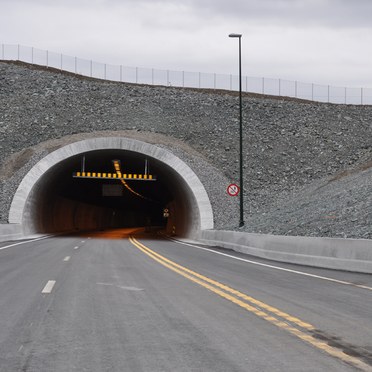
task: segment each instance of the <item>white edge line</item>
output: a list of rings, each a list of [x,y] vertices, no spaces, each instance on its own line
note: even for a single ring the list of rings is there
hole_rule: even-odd
[[[63,261],[67,262],[68,261],[70,260],[71,256],[66,256]]]
[[[45,286],[41,293],[46,294],[52,293],[51,292],[56,282],[55,280],[49,280]]]
[[[16,243],[6,246],[2,247],[0,247],[0,250],[8,249],[8,248],[19,245],[23,244],[30,243],[40,240],[45,239],[50,237],[52,235],[47,235],[49,236],[44,236],[42,237],[29,240]]]
[[[224,253],[216,251],[212,249],[205,248],[195,245],[170,238],[167,239],[185,245],[193,247],[197,249],[208,251],[217,254],[231,258],[241,261],[256,265],[270,268],[274,269],[288,272],[311,277],[323,280],[334,282],[340,284],[356,287],[363,289],[366,289],[372,291],[372,287],[365,286],[339,280],[335,279],[308,273],[294,270],[281,267],[250,260],[234,256]]]

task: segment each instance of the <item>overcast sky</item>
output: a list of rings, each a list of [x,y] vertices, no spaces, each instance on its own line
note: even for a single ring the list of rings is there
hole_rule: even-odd
[[[128,66],[149,67],[164,69],[238,74],[238,39],[227,38],[229,33],[242,33],[242,74],[248,76],[286,79],[321,84],[356,87],[372,87],[372,0],[0,0],[0,43],[24,45],[108,63]]]

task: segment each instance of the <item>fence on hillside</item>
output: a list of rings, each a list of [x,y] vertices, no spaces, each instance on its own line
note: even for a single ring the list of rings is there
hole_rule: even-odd
[[[97,62],[26,46],[2,44],[1,49],[1,60],[14,60],[57,69],[88,77],[120,82],[206,89],[217,89],[239,91],[239,76],[235,75],[165,70],[150,68],[130,67]],[[372,105],[372,88],[358,88],[338,87],[277,79],[242,76],[242,88],[244,92],[295,98],[327,103]]]

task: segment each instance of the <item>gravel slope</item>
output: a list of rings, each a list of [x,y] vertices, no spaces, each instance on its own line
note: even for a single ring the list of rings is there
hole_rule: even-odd
[[[10,199],[19,181],[38,159],[47,152],[37,152],[35,148],[46,141],[82,133],[106,131],[126,131],[134,137],[141,135],[150,138],[160,135],[183,142],[194,152],[188,162],[205,181],[206,188],[211,197],[225,191],[227,182],[238,182],[238,98],[235,92],[209,91],[105,82],[21,64],[0,62],[0,177],[1,183],[0,222],[6,223]],[[372,178],[370,165],[372,160],[372,106],[337,105],[306,102],[290,99],[244,95],[244,162],[246,231],[294,235],[372,238],[371,223]],[[231,205],[236,206],[236,202],[222,198],[213,204],[217,228],[235,228],[238,220],[231,213]],[[221,183],[208,182],[209,176],[207,168],[198,169],[197,157],[213,166],[213,175],[218,169],[221,174]],[[230,205],[226,209],[224,202]]]

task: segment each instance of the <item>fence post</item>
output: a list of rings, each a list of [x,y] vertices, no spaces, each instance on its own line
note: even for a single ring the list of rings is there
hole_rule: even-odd
[[[246,92],[248,92],[248,76],[246,76]]]
[[[106,80],[106,69],[107,67],[105,62],[104,67],[104,80]]]
[[[60,69],[62,72],[63,68],[63,55],[61,52],[60,61]]]
[[[262,81],[262,93],[264,96],[265,92],[265,79],[263,76]]]
[[[48,69],[49,65],[49,53],[47,49],[46,54],[46,66]]]
[[[185,71],[182,71],[182,86],[185,87]]]
[[[363,105],[363,88],[361,88],[361,105]]]
[[[18,43],[17,48],[17,59],[19,62],[20,58],[20,46]]]
[[[313,102],[314,100],[314,83],[312,83],[312,90],[311,97],[313,98],[311,98]]]
[[[328,100],[327,100],[329,104],[330,100],[330,85],[328,85],[328,92],[327,90]]]
[[[74,71],[76,75],[77,73],[77,58],[75,55],[74,60]]]

